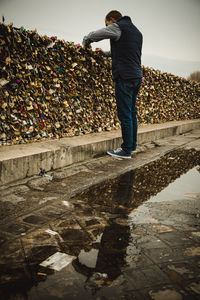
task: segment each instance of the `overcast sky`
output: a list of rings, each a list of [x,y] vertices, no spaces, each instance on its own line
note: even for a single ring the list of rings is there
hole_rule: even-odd
[[[192,72],[200,68],[200,40],[199,36],[200,22],[200,0],[82,0],[0,0],[0,13],[5,16],[5,24],[13,22],[16,27],[24,26],[27,29],[36,29],[40,34],[55,35],[59,38],[78,43],[82,42],[83,36],[94,30],[104,27],[104,19],[106,14],[113,9],[118,10],[124,15],[129,15],[134,23],[143,34],[143,64],[156,67],[159,61],[165,62],[167,71],[181,74],[181,70],[173,71],[173,61],[171,61],[171,70],[169,70],[170,66],[169,59],[174,61],[174,67],[176,64],[175,60],[181,60],[179,66],[184,66],[186,61]],[[93,43],[93,48],[97,47],[101,47],[105,50],[109,49],[109,41],[103,41],[98,43]],[[156,60],[155,57],[161,57]]]

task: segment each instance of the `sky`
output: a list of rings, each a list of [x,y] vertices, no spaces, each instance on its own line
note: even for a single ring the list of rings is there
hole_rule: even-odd
[[[83,37],[90,32],[104,27],[105,15],[111,10],[119,10],[124,15],[130,16],[133,22],[143,34],[142,64],[157,69],[175,74],[186,78],[191,72],[200,70],[200,40],[199,36],[200,20],[200,0],[55,0],[0,0],[0,14],[5,16],[5,24],[13,23],[15,27],[19,27],[23,26],[27,29],[36,29],[39,34],[51,36],[53,35],[59,38],[76,43],[82,43]],[[109,50],[109,41],[105,40],[98,43],[93,43],[93,49],[99,47],[105,50]]]

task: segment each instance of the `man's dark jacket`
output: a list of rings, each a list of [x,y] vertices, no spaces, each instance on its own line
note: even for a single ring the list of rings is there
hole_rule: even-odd
[[[125,80],[129,80],[142,77],[141,62],[141,58],[142,46],[143,38],[141,32],[137,28],[132,22],[129,16],[125,16],[116,22],[119,26],[121,30],[121,36],[118,41],[110,40],[111,44],[112,67],[112,71],[114,80],[121,78]]]

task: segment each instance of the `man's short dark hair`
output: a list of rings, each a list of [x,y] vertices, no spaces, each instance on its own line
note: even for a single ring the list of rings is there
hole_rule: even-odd
[[[118,11],[117,10],[113,10],[109,12],[106,16],[106,20],[108,21],[112,20],[110,19],[113,18],[117,21],[122,18],[122,14]]]

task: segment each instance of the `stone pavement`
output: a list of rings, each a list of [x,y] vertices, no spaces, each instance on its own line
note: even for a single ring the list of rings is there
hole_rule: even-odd
[[[200,160],[200,129],[196,129],[188,133],[164,138],[139,146],[138,153],[130,160],[117,160],[108,156],[104,156],[50,172],[41,172],[40,176],[34,176],[0,187],[0,299],[55,299],[135,299],[140,300],[153,299],[157,300],[200,299],[200,223],[200,192],[192,193],[189,189],[189,180],[184,195],[169,194],[164,201],[156,201],[151,198],[159,193],[183,174],[196,167],[194,180],[198,175]],[[48,267],[40,264],[56,253],[63,253],[64,267],[56,271],[52,266]],[[70,264],[64,264],[68,258]],[[184,189],[185,183],[180,189]]]

